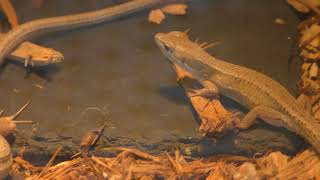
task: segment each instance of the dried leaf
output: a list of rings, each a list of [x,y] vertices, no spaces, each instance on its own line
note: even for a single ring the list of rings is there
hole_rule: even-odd
[[[165,19],[165,15],[164,14],[160,9],[155,9],[157,10],[151,10],[148,17],[148,21],[152,23],[159,24]]]
[[[18,20],[15,9],[14,8],[9,0],[0,0],[0,5],[2,9],[2,10],[7,17],[10,24],[11,24],[12,28],[13,28],[17,27],[19,23],[18,24]]]
[[[186,9],[187,11],[188,6],[184,4],[169,4],[171,5],[167,5],[160,9],[164,12],[168,14],[175,15],[185,15],[186,13]]]

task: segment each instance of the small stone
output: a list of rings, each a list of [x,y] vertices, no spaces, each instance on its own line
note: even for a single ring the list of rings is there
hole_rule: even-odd
[[[302,73],[308,71],[310,68],[312,64],[310,63],[303,63],[303,64],[301,68]]]
[[[173,4],[165,6],[164,6],[161,10],[166,13],[168,14],[175,15],[185,15],[186,13],[186,9],[187,11],[188,6],[184,4]]]
[[[276,18],[275,21],[276,25],[277,24],[283,25],[286,24],[285,20],[284,20],[281,18]]]
[[[316,78],[318,74],[318,65],[315,63],[313,63],[310,68],[309,73],[310,78]]]

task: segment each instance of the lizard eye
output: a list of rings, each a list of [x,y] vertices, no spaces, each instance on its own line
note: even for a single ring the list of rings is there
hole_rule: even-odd
[[[166,51],[170,51],[170,47],[168,45],[164,44],[164,47]]]

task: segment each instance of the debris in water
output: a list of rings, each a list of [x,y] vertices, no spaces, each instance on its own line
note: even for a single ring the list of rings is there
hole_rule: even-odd
[[[285,20],[281,18],[276,18],[275,21],[276,25],[277,24],[283,25],[286,24]]]
[[[155,23],[156,24],[160,24],[165,18],[165,14],[159,9],[155,9],[157,10],[151,10],[148,17],[149,22]]]
[[[161,10],[165,13],[173,15],[184,15],[188,12],[187,11],[188,6],[185,4],[169,4],[171,5],[167,5],[161,8]]]

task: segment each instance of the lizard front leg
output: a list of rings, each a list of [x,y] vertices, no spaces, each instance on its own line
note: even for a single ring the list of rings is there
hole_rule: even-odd
[[[253,125],[257,119],[258,118],[259,118],[269,124],[279,127],[286,127],[285,123],[283,122],[287,122],[290,119],[286,115],[272,108],[264,106],[259,106],[255,107],[250,111],[246,114],[242,120],[238,122],[235,122],[237,128],[242,129],[246,129]]]
[[[190,90],[190,98],[200,96],[208,99],[208,102],[204,105],[202,109],[205,109],[210,102],[214,99],[219,97],[219,92],[218,88],[215,84],[210,81],[204,81],[201,83],[204,88],[197,90]]]
[[[213,82],[209,81],[205,80],[207,81],[203,81],[201,84],[204,88],[196,90],[191,90],[191,97],[201,96],[207,98],[213,98],[211,97],[218,98],[219,96],[219,92],[218,88]]]

